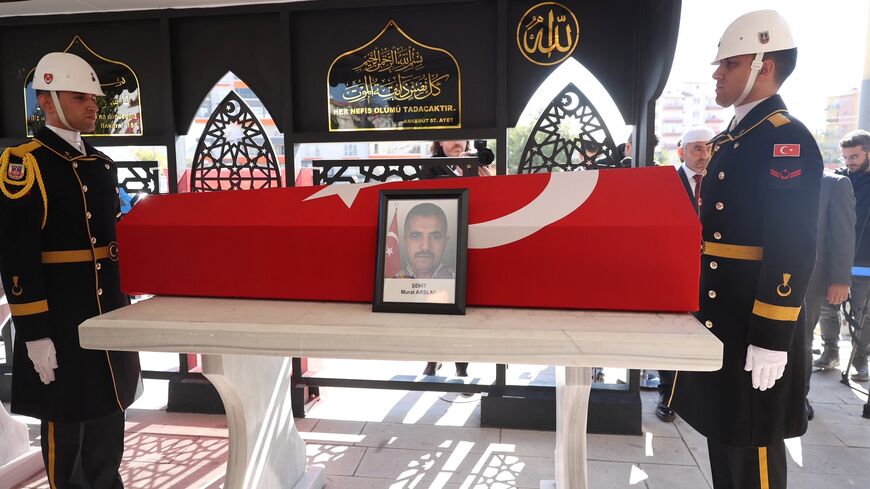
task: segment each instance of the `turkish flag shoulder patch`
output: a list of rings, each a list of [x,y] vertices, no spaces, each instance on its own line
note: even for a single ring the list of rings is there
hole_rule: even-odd
[[[773,151],[773,157],[800,157],[800,144],[774,144]]]

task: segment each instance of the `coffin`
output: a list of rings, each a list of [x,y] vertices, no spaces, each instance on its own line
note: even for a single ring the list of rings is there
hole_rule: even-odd
[[[647,168],[463,178],[377,184],[343,185],[152,196],[142,201],[119,223],[118,234],[123,289],[132,294],[370,302],[373,296],[377,234],[379,190],[394,189],[468,188],[469,201],[467,300],[469,306],[491,306],[681,312],[697,310],[700,244],[700,224],[673,167],[653,167]]]

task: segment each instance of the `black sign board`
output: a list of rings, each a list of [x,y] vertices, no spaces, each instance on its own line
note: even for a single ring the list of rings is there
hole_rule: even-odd
[[[328,72],[328,114],[330,131],[349,131],[454,128],[461,127],[461,74],[458,62],[448,51],[418,43],[407,34],[391,19],[382,31],[373,39],[361,47],[343,54],[335,59]]]

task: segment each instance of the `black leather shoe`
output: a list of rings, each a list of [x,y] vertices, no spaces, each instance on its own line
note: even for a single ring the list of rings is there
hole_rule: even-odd
[[[657,407],[655,413],[657,417],[661,420],[665,422],[671,422],[675,419],[675,415],[674,411],[670,408],[664,402],[660,402]]]
[[[424,377],[425,376],[433,376],[435,375],[437,370],[441,368],[441,363],[433,362],[428,362],[423,372]]]
[[[814,410],[812,406],[807,399],[806,401],[806,405],[807,415],[808,420],[812,420],[814,417]]]

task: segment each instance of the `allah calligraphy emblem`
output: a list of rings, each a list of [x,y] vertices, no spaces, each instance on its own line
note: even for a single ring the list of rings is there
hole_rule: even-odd
[[[553,100],[543,112],[529,136],[520,159],[518,173],[532,173],[558,171],[571,171],[581,169],[593,169],[621,167],[612,137],[598,112],[585,95],[574,84],[570,83]]]
[[[89,63],[96,73],[89,73],[93,82],[98,78],[105,96],[97,98],[98,111],[95,131],[85,137],[102,136],[140,136],[144,133],[143,129],[140,84],[137,75],[130,66],[120,61],[111,60],[99,54],[89,47],[81,37],[75,36],[63,51],[77,55]],[[32,137],[45,123],[45,116],[37,102],[35,92],[32,88],[35,66],[25,78],[25,123],[27,136]],[[46,73],[43,80],[49,85],[54,79],[55,75]]]
[[[571,56],[579,41],[580,26],[578,20],[571,10],[561,4],[554,2],[542,2],[528,9],[518,23],[516,37],[519,50],[526,59],[536,64],[546,66],[558,64]]]
[[[210,117],[199,140],[191,170],[191,192],[201,192],[271,188],[280,186],[280,170],[268,136],[250,108],[235,91],[230,91]]]
[[[327,77],[328,117],[330,131],[351,131],[456,128],[461,127],[461,75],[458,63],[448,51],[419,43],[408,35],[391,19],[382,31],[370,41],[357,49],[344,53],[335,59],[329,69]]]

